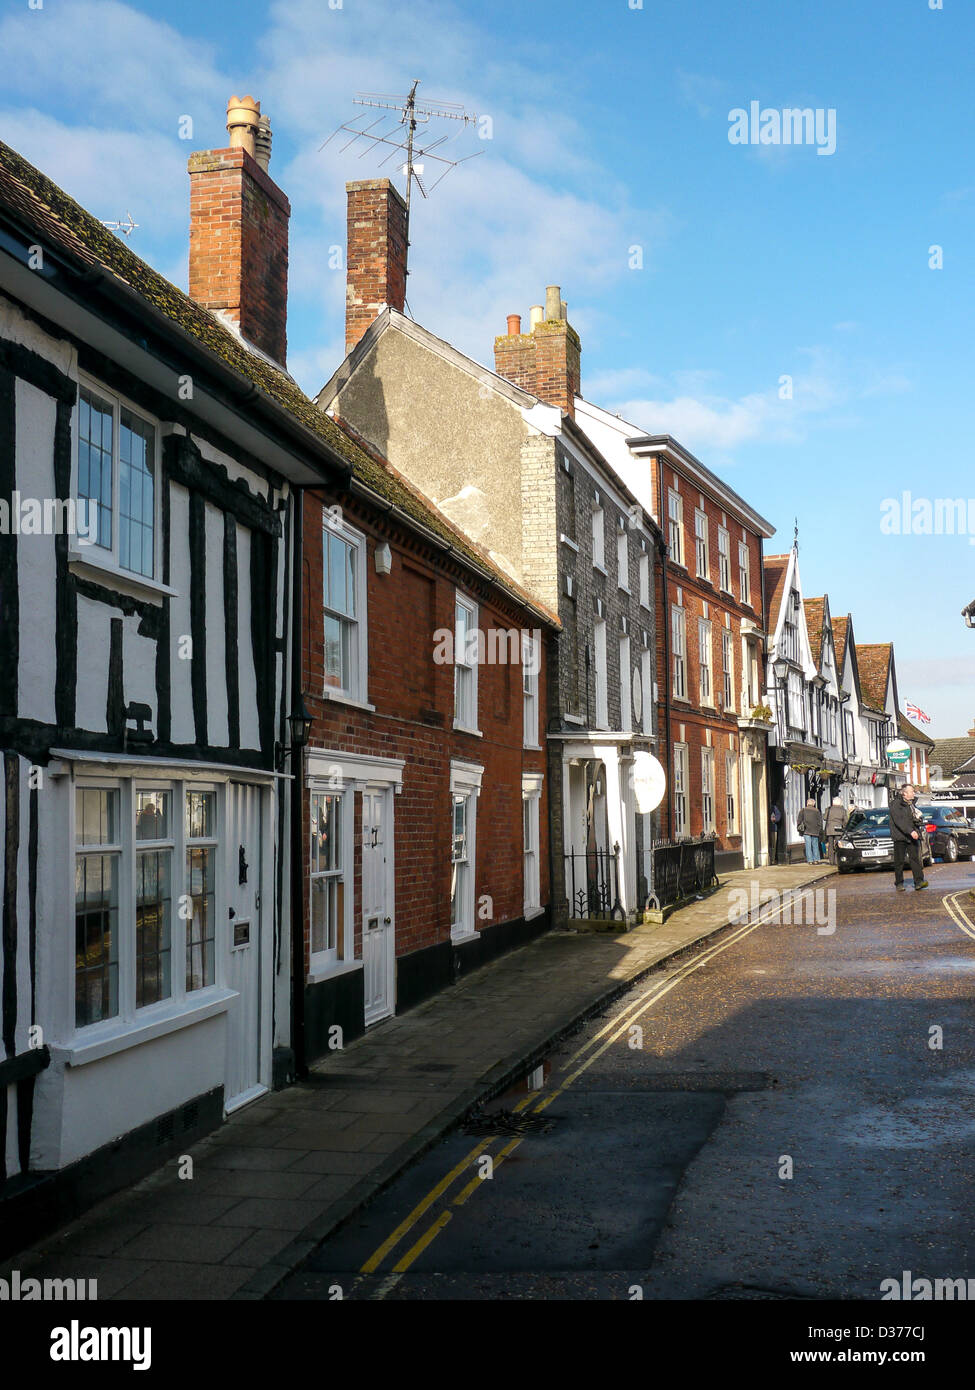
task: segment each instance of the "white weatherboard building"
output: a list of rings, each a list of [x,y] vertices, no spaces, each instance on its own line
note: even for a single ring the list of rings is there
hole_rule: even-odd
[[[94,521],[88,539],[53,528],[7,525],[0,537],[0,914],[0,1225],[5,1243],[37,1230],[38,1210],[64,1215],[177,1151],[272,1083],[272,1057],[286,1065],[291,1011],[288,878],[282,861],[290,824],[280,776],[290,703],[292,498],[295,484],[316,483],[345,469],[318,414],[307,404],[307,425],[295,417],[304,399],[274,364],[161,278],[14,152],[0,144],[0,499],[75,499]]]

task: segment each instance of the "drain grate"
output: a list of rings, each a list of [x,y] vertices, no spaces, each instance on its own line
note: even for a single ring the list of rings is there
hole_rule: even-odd
[[[506,1109],[502,1109],[488,1113],[478,1110],[471,1112],[461,1126],[463,1133],[476,1136],[507,1135],[518,1136],[530,1133],[546,1133],[554,1127],[555,1119],[548,1115],[521,1113],[516,1114]]]

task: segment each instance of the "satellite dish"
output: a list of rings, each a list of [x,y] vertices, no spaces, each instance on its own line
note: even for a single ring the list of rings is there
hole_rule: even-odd
[[[638,751],[634,755],[630,773],[630,782],[633,792],[636,809],[640,814],[646,815],[655,810],[662,802],[666,789],[666,773],[660,762],[652,755],[643,751]]]

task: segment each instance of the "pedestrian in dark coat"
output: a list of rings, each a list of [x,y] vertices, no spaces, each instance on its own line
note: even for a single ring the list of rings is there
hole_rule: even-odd
[[[830,863],[836,863],[836,841],[840,836],[846,823],[847,816],[840,797],[834,797],[831,805],[826,815],[824,828],[828,847],[828,859]]]
[[[814,799],[810,797],[797,819],[797,830],[803,836],[805,844],[805,856],[807,863],[821,863],[820,838],[823,828],[823,821]]]
[[[915,891],[928,886],[923,874],[920,851],[920,831],[921,819],[912,805],[917,794],[912,784],[908,784],[890,800],[889,812],[894,856],[894,885],[897,890],[904,890],[903,878],[905,858],[910,865],[913,876]]]

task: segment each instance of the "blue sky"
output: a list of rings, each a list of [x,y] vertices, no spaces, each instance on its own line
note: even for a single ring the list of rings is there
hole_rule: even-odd
[[[0,6],[0,134],[100,217],[134,216],[133,250],[185,287],[188,202],[186,159],[192,149],[222,146],[227,96],[251,91],[271,118],[275,141],[271,172],[292,199],[290,367],[306,390],[316,391],[341,359],[344,272],[329,268],[329,247],[344,244],[344,179],[378,174],[378,159],[318,149],[362,90],[402,92],[418,77],[421,95],[456,101],[492,120],[492,139],[461,132],[452,148],[481,156],[454,171],[412,217],[410,307],[419,321],[486,363],[508,312],[526,312],[557,281],[583,341],[583,393],[650,430],[674,433],[779,528],[768,551],[788,548],[797,516],[806,594],[829,593],[834,614],[852,611],[860,641],[894,640],[902,695],[930,713],[934,735],[963,734],[975,720],[975,639],[958,614],[975,595],[975,549],[966,535],[887,535],[879,528],[885,498],[975,497],[971,450],[971,341],[975,191],[975,110],[969,94],[975,17],[963,0],[818,0],[643,0],[452,3],[440,0],[287,0],[283,3],[121,3],[117,0],[5,0]],[[758,100],[762,108],[806,107],[836,110],[837,150],[729,143],[729,111]],[[193,118],[193,139],[178,138],[183,115]],[[943,269],[930,268],[929,247],[942,247]],[[792,377],[792,400],[779,398],[781,377]]]

